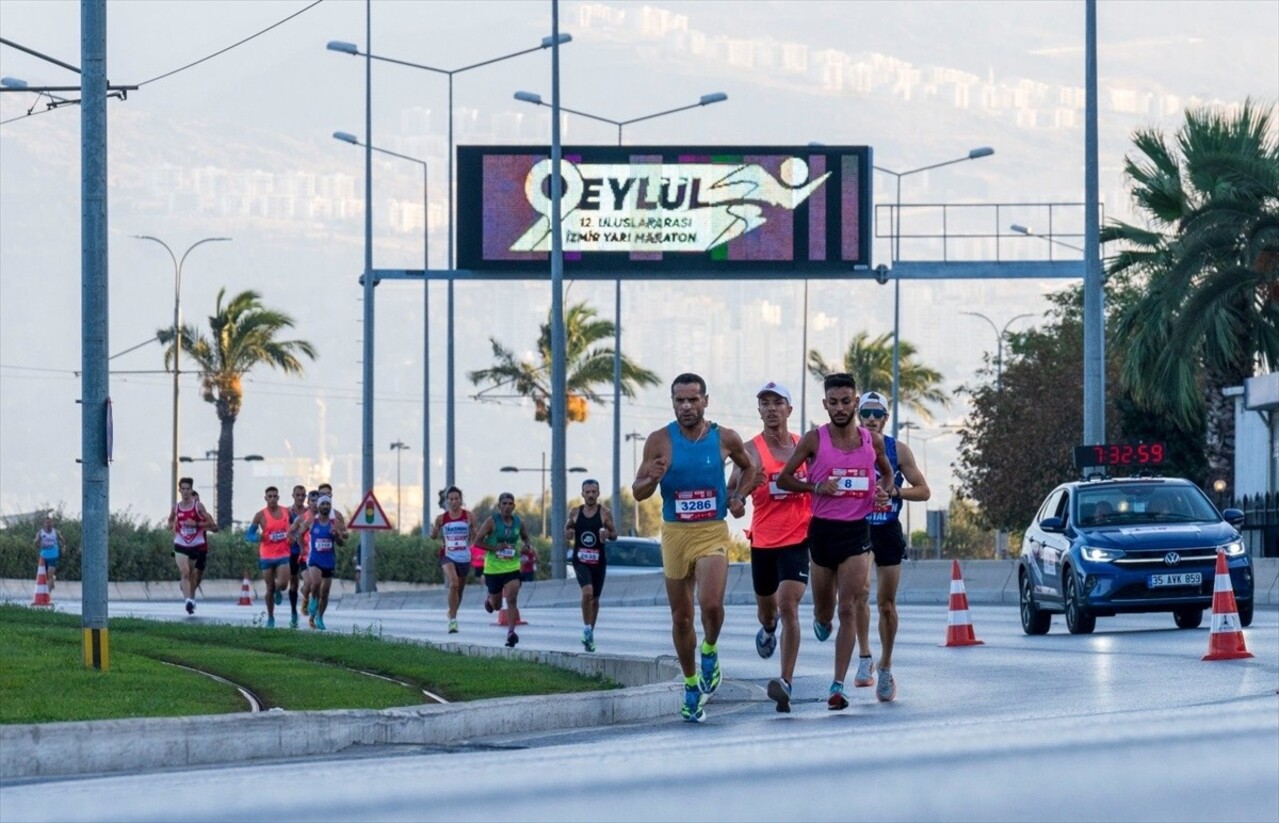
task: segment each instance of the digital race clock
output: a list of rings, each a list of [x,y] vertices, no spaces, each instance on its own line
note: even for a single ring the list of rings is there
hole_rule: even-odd
[[[1074,463],[1077,468],[1100,467],[1153,467],[1163,465],[1166,459],[1166,449],[1164,443],[1140,443],[1136,444],[1108,444],[1076,446],[1074,450]]]

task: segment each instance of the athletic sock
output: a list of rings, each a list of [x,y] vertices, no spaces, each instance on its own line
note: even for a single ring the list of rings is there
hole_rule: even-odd
[[[298,602],[299,596],[297,590],[289,590],[289,597],[292,614],[296,616],[298,609]]]
[[[692,687],[696,688],[698,684],[698,675],[693,675],[684,678],[684,682],[686,687]]]
[[[704,641],[703,641],[700,648],[702,654],[704,655],[717,653],[717,644],[710,644]]]

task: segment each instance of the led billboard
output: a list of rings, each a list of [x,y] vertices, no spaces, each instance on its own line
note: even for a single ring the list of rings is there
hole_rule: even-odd
[[[562,214],[566,277],[642,278],[681,275],[814,278],[840,276],[871,265],[871,151],[868,147],[745,146],[565,146],[562,151]],[[522,271],[533,277],[549,272],[551,196],[550,148],[522,146],[462,146],[458,148],[458,269]]]

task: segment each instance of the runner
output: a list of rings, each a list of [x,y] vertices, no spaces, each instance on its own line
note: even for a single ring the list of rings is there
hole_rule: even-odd
[[[448,590],[448,632],[452,634],[459,631],[457,615],[470,567],[471,557],[471,538],[476,532],[475,518],[472,513],[463,508],[463,493],[457,486],[449,486],[445,496],[447,509],[436,518],[429,535],[431,539],[443,539],[440,551],[440,563]]]
[[[207,563],[207,543],[206,532],[212,530],[213,520],[193,492],[193,479],[186,477],[179,480],[180,499],[170,512],[168,519],[169,528],[174,532],[173,549],[176,564],[180,573],[180,587],[185,600],[185,610],[189,616],[195,613],[194,596]]]
[[[53,518],[51,514],[45,516],[42,528],[38,531],[33,545],[39,550],[40,558],[44,560],[46,569],[48,590],[52,593],[56,580],[56,570],[60,556],[60,550],[64,542],[60,533],[54,526]]]
[[[194,593],[200,589],[205,571],[205,565],[201,564],[192,568],[191,573],[192,586],[191,584],[192,597],[194,597]],[[206,512],[208,521],[205,527],[206,536],[205,551],[208,547],[207,538],[207,534],[218,533],[220,530],[215,518]],[[201,504],[200,496],[199,492],[192,490],[192,498],[197,504]]]
[[[268,486],[264,493],[266,507],[254,514],[246,537],[255,538],[259,545],[259,565],[266,586],[267,628],[275,628],[275,606],[282,603],[283,591],[288,584],[287,572],[290,566],[289,532],[291,520],[289,511],[279,506],[279,493],[276,486]]]
[[[704,419],[709,399],[704,379],[694,373],[677,375],[670,389],[676,420],[649,435],[645,441],[643,459],[632,488],[636,500],[643,501],[660,489],[663,503],[662,552],[666,588],[672,616],[672,637],[684,678],[685,690],[680,716],[691,723],[705,720],[704,705],[723,679],[716,646],[723,622],[728,548],[731,542],[725,518],[729,510],[738,518],[744,511],[744,500],[739,490],[753,488],[756,472],[737,432]],[[701,610],[703,633],[700,673],[694,663],[698,648],[694,617],[694,590]],[[743,471],[730,498],[727,491],[723,465],[728,457]]]
[[[932,494],[909,446],[883,433],[887,424],[888,402],[880,393],[868,392],[861,396],[858,415],[864,428],[883,436],[887,458],[894,471],[890,505],[883,508],[877,506],[869,517],[871,545],[877,572],[877,602],[881,650],[876,698],[884,703],[896,697],[896,683],[891,671],[892,656],[898,625],[898,615],[895,602],[906,546],[900,518],[903,500],[927,501]],[[869,642],[869,574],[865,590],[858,602],[857,636],[861,651],[853,684],[859,688],[876,684]]]
[[[303,611],[308,615],[308,623],[311,628],[315,628],[314,612],[311,601],[314,591],[312,585],[312,577],[308,570],[308,563],[310,551],[310,536],[309,521],[313,520],[318,512],[318,500],[320,496],[318,489],[307,493],[307,505],[304,514],[293,522],[300,520],[307,521],[294,533],[291,526],[291,534],[296,534],[300,549],[299,558],[300,592]]]
[[[289,544],[289,589],[288,593],[291,613],[290,628],[298,628],[298,613],[299,587],[302,568],[302,546],[300,540],[290,535]],[[290,527],[298,518],[307,515],[307,492],[304,485],[295,485],[292,491],[292,502],[288,510]]]
[[[518,595],[521,585],[519,568],[520,560],[515,544],[518,540],[525,547],[529,547],[530,543],[527,531],[520,517],[514,514],[515,502],[513,494],[504,491],[498,498],[499,511],[487,518],[479,528],[475,542],[486,547],[484,574],[488,596],[485,601],[485,610],[492,613],[502,608],[502,602],[505,598],[508,623],[506,647],[513,647],[520,641],[515,629],[519,622]]]
[[[825,377],[823,403],[831,422],[803,435],[778,477],[778,487],[786,491],[811,493],[812,516],[808,531],[814,611],[814,632],[820,642],[829,638],[836,607],[840,618],[835,647],[834,678],[828,694],[828,710],[847,709],[844,680],[851,659],[856,628],[856,598],[865,591],[870,559],[869,529],[866,519],[876,502],[886,503],[892,475],[881,436],[853,424],[858,400],[854,377],[838,372]],[[807,480],[800,480],[795,474],[801,464],[807,464]],[[878,469],[881,478],[880,485],[873,482]]]
[[[787,422],[792,410],[791,394],[782,384],[768,382],[757,393],[757,406],[764,427],[761,433],[746,443],[746,451],[760,472],[760,479],[752,491],[753,515],[748,535],[751,545],[751,570],[760,626],[756,639],[757,653],[764,658],[771,657],[778,644],[775,634],[779,621],[782,627],[780,677],[770,680],[766,691],[779,712],[789,712],[794,672],[800,644],[799,605],[807,587],[809,574],[807,535],[811,514],[808,494],[783,491],[776,484],[783,466],[793,453],[799,437],[789,432]],[[741,472],[735,469],[729,483],[736,483]],[[797,479],[804,480],[804,468],[797,469]],[[739,491],[748,491],[738,483]]]
[[[347,535],[343,522],[333,516],[331,496],[321,495],[318,500],[317,512],[314,517],[298,519],[290,529],[290,533],[301,533],[304,529],[308,531],[310,549],[307,565],[307,573],[310,578],[311,597],[307,605],[315,629],[322,631],[326,629],[323,618],[327,608],[329,594],[336,565],[336,548],[345,544]]]
[[[570,511],[566,531],[567,542],[570,546],[574,573],[581,589],[581,608],[584,624],[582,643],[587,652],[595,652],[594,631],[598,616],[599,602],[606,575],[606,555],[603,544],[607,540],[617,540],[617,534],[611,513],[598,505],[600,490],[598,480],[588,479],[581,486],[583,503]]]

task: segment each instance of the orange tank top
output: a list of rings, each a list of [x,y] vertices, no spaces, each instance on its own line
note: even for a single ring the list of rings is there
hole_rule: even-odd
[[[264,560],[276,560],[289,557],[289,544],[288,540],[289,522],[289,514],[286,509],[280,508],[278,517],[272,517],[269,507],[262,510],[263,516],[263,525],[259,547],[260,558]]]
[[[790,492],[778,488],[777,481],[784,464],[776,460],[762,435],[757,435],[753,440],[760,458],[765,481],[752,492],[753,512],[750,539],[752,548],[766,549],[793,546],[804,543],[806,539],[811,513],[809,494]],[[802,464],[796,472],[796,478],[805,479],[804,468]],[[798,442],[798,436],[791,434],[792,442]]]

